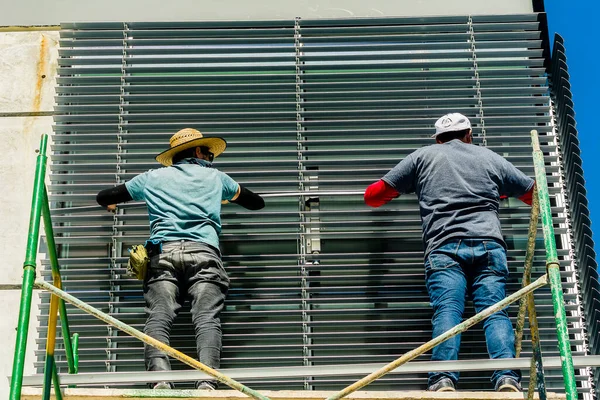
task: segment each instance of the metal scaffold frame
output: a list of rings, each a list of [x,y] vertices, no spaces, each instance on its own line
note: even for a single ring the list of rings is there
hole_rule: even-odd
[[[42,135],[37,160],[24,269],[15,351],[10,389],[10,400],[20,400],[23,381],[23,373],[33,290],[35,286],[51,292],[43,387],[43,400],[50,399],[51,386],[54,385],[56,399],[62,400],[59,378],[54,360],[54,351],[58,318],[60,318],[65,347],[69,374],[76,374],[78,362],[77,334],[71,336],[66,312],[65,301],[149,345],[156,347],[170,356],[213,377],[228,386],[256,399],[265,400],[270,399],[252,389],[139,331],[63,291],[47,193],[44,181],[47,161],[46,151],[48,136]],[[429,350],[444,341],[464,331],[512,303],[520,300],[516,331],[517,358],[520,352],[526,311],[528,312],[533,348],[528,399],[532,399],[536,383],[541,400],[546,400],[546,392],[537,321],[532,292],[548,283],[551,289],[563,378],[567,400],[576,400],[578,396],[575,381],[573,358],[571,353],[559,266],[543,154],[540,148],[537,131],[531,130],[536,183],[531,214],[522,288],[501,301],[477,314],[439,336],[410,351],[388,364],[327,398],[326,400],[338,400],[365,386]],[[36,250],[38,246],[40,225],[43,220],[54,284],[36,280]],[[541,219],[546,253],[546,274],[531,283],[531,268],[539,215]],[[282,196],[300,194],[283,193]]]

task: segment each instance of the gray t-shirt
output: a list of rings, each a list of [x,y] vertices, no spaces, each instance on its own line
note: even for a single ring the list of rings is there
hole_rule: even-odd
[[[418,197],[423,230],[423,238],[426,248],[425,255],[437,248],[449,239],[458,238],[488,238],[496,240],[505,246],[502,235],[498,213],[500,195],[520,197],[531,189],[534,182],[505,159],[488,149],[456,139],[442,144],[436,144],[419,149],[410,154],[385,175],[382,179],[402,194],[415,192]]]

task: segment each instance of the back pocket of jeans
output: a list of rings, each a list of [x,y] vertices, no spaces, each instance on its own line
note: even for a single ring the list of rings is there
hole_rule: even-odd
[[[488,263],[488,268],[495,274],[501,276],[508,276],[509,274],[506,253],[504,247],[498,243],[494,241],[485,241],[484,244],[487,253]]]
[[[454,266],[458,265],[458,262],[448,255],[443,253],[432,252],[428,256],[425,265],[426,270],[436,270],[445,269]]]

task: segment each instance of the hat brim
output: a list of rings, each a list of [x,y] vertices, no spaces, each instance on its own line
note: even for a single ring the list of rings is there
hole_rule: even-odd
[[[208,147],[209,151],[213,154],[215,158],[217,157],[225,151],[227,144],[223,138],[217,137],[211,137],[207,138],[201,138],[193,140],[171,148],[159,154],[155,158],[159,163],[165,166],[171,166],[173,157],[178,153],[187,149],[197,147],[201,147],[203,146]]]
[[[462,129],[456,129],[448,130],[440,132],[437,132],[432,135],[431,134],[431,138],[435,138],[440,135],[450,132],[455,132],[462,131],[467,129],[471,129],[472,131],[472,127],[470,126],[469,126]]]

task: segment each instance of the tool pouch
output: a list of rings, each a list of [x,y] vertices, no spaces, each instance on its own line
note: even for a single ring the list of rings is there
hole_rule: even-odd
[[[148,267],[150,260],[148,253],[144,245],[133,245],[129,250],[130,254],[127,266],[127,271],[129,275],[134,277],[140,280],[144,280]]]

